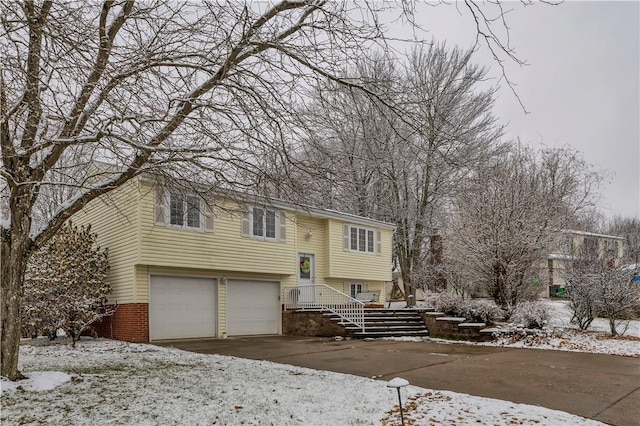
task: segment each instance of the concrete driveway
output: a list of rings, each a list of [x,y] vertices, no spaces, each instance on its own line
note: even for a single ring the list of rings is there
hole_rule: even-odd
[[[274,362],[388,380],[397,376],[405,378],[413,385],[427,388],[453,391],[557,409],[618,426],[640,426],[640,358],[568,352],[503,348],[457,344],[443,344],[428,342],[403,342],[376,340],[360,340],[336,341],[324,338],[285,336],[261,337],[175,341],[156,343],[161,346],[171,346],[193,352],[227,355]]]

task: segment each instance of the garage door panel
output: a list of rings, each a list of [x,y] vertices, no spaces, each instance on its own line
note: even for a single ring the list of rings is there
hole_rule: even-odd
[[[210,337],[216,337],[217,302],[216,298],[217,288],[217,281],[212,279],[185,277],[151,276],[150,283],[149,326],[150,340],[185,338]]]
[[[280,283],[276,282],[264,281],[228,280],[227,285],[227,334],[231,336],[263,334],[275,334],[279,333],[280,313],[280,305],[279,301]]]

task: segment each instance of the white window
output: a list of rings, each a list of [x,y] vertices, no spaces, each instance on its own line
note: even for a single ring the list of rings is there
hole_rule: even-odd
[[[174,226],[197,229],[201,229],[201,201],[196,195],[184,195],[176,193],[170,193],[169,198],[169,224]]]
[[[373,230],[351,226],[349,229],[350,241],[350,245],[349,247],[351,251],[357,251],[361,252],[374,253],[375,249],[375,234]]]
[[[285,213],[274,209],[262,206],[253,206],[243,213],[242,222],[242,235],[245,237],[253,237],[257,239],[261,239],[275,241],[286,241],[286,231],[287,223]]]
[[[185,194],[181,192],[173,191],[169,191],[157,186],[155,200],[155,225],[162,226],[187,229],[208,232],[213,232],[214,220],[212,206],[199,196],[194,194]]]
[[[361,283],[350,283],[350,295],[352,298],[356,298],[357,294],[363,292],[363,284]]]
[[[256,237],[263,237],[267,239],[276,239],[277,219],[276,211],[260,207],[253,207],[252,212],[252,235]]]

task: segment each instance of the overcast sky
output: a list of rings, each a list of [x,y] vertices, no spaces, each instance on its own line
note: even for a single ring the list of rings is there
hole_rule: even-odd
[[[521,67],[514,63],[507,63],[507,74],[518,86],[516,90],[529,113],[525,114],[514,95],[505,89],[500,90],[495,112],[502,120],[509,122],[508,134],[530,144],[544,144],[548,146],[570,145],[582,152],[586,161],[607,172],[608,178],[602,189],[602,210],[607,216],[618,215],[640,217],[640,2],[571,2],[555,6],[540,4],[524,8],[519,2],[505,3],[505,9],[512,9],[507,15],[511,43],[520,58],[530,65]],[[462,4],[436,7],[424,6],[417,10],[417,20],[434,38],[467,47],[475,41],[474,23]],[[491,61],[487,53],[479,52],[476,61],[490,65],[493,76],[499,76],[498,65]]]

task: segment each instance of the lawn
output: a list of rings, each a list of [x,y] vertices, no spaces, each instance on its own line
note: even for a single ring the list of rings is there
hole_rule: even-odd
[[[16,384],[2,381],[2,408],[0,419],[3,425],[38,424],[73,425],[183,425],[381,425],[400,424],[396,391],[386,387],[386,382],[354,376],[302,368],[262,361],[256,361],[216,355],[196,354],[175,349],[100,339],[84,339],[75,349],[61,342],[52,345],[46,344],[46,339],[25,342],[21,349],[21,369],[33,379]],[[599,423],[562,412],[532,406],[410,386],[402,389],[408,424],[420,425],[441,424],[455,425],[499,424],[594,425]]]
[[[602,318],[596,318],[589,329],[585,331],[578,330],[577,326],[570,323],[571,313],[567,301],[557,301],[547,301],[551,314],[551,319],[547,330],[522,330],[522,334],[503,335],[493,341],[480,343],[452,341],[450,340],[416,337],[387,338],[388,340],[411,341],[436,341],[442,343],[462,343],[489,346],[495,346],[580,352],[595,353],[635,357],[640,357],[640,320],[621,321],[622,329],[626,326],[624,336],[610,337],[608,321]],[[402,308],[399,304],[396,308]]]
[[[387,382],[355,376],[272,363],[217,355],[196,354],[175,349],[101,339],[83,339],[74,350],[62,338],[53,342],[41,338],[24,340],[20,350],[21,369],[30,379],[16,383],[2,381],[0,422],[4,425],[43,424],[68,425],[323,425],[390,425],[401,424],[396,390],[386,387]],[[595,425],[600,423],[555,410],[450,392],[410,386],[402,390],[405,419],[411,425],[476,425],[480,424]],[[525,339],[502,338],[497,341],[483,344],[611,354],[640,357],[640,321],[630,321],[626,337],[612,339],[606,335],[606,320],[596,320],[591,332],[579,332],[569,322],[570,314],[565,302],[549,302],[553,312],[552,333],[526,335]]]

